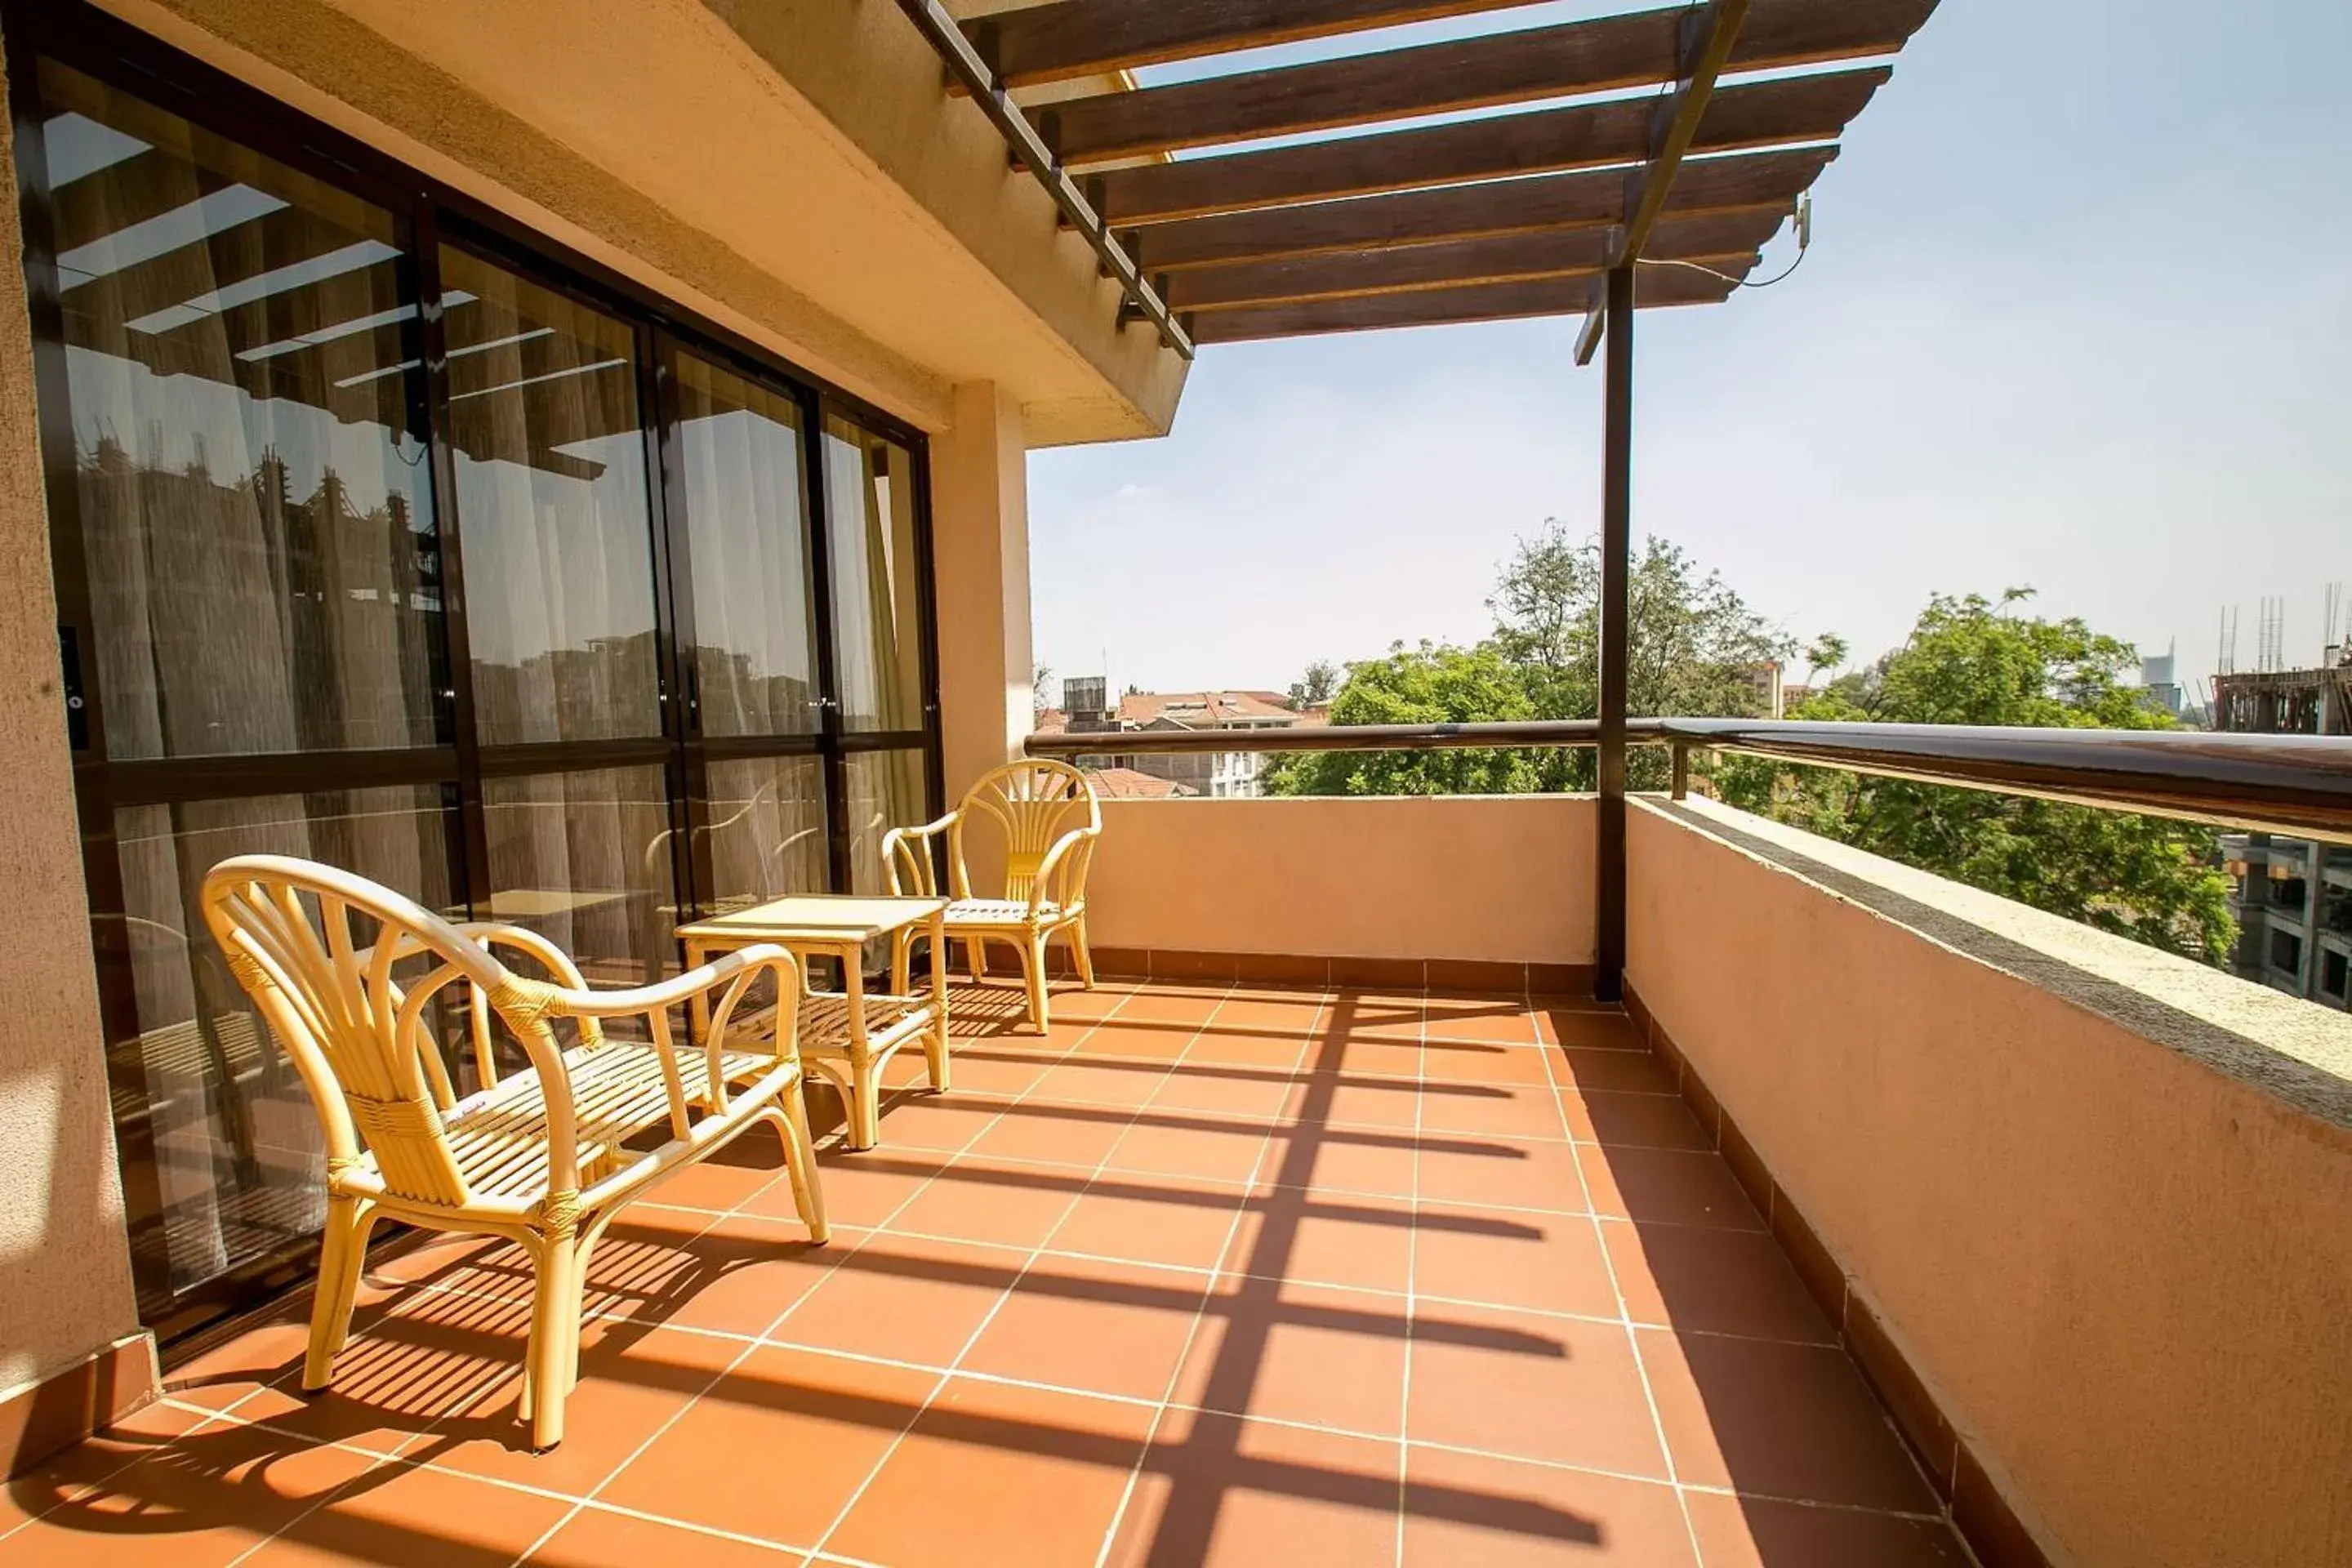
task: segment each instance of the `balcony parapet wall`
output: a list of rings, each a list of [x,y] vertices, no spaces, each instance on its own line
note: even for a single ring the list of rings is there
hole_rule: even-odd
[[[1706,802],[1635,801],[1631,812],[1628,989],[1633,1010],[1906,1429],[1963,1526],[1990,1563],[2294,1564],[2352,1561],[2352,1020],[2127,942]]]
[[[1163,976],[1290,979],[1560,991],[1590,987],[1594,948],[1591,889],[1595,802],[1584,795],[1370,798],[1324,797],[1105,801],[1105,833],[1092,869],[1088,898],[1092,940],[1110,970],[1132,972],[1145,954]]]

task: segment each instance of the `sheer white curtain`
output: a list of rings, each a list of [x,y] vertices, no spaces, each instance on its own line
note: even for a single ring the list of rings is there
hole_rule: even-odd
[[[683,467],[703,731],[719,736],[804,734],[816,729],[814,649],[799,413],[790,401],[688,354],[677,363],[682,407],[677,442]]]
[[[438,568],[423,447],[404,429],[414,304],[403,297],[390,216],[50,61],[38,67],[75,447],[75,515],[92,613],[83,656],[98,694],[109,762],[428,745],[436,742]],[[180,1290],[300,1237],[317,1223],[320,1145],[306,1098],[222,968],[193,906],[195,883],[223,856],[260,849],[329,859],[426,899],[446,900],[446,851],[436,803],[405,790],[339,796],[247,798],[121,809],[113,825],[125,906],[98,935],[128,963],[136,1017],[109,1048],[135,1061],[158,1190],[168,1286]]]

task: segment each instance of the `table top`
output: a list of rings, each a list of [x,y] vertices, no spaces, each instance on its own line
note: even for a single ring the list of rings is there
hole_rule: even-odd
[[[678,931],[684,940],[702,943],[803,941],[834,942],[860,942],[924,921],[946,909],[947,900],[937,898],[806,894],[791,896],[686,925]]]

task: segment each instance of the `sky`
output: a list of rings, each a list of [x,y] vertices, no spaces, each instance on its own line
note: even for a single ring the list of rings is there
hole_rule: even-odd
[[[1634,531],[1679,543],[1795,638],[1838,632],[1863,660],[1899,645],[1929,595],[2033,587],[2042,614],[2075,616],[2153,654],[2175,646],[2192,695],[2215,666],[2222,608],[2239,605],[2238,668],[2254,668],[2262,600],[2283,597],[2288,662],[2316,660],[2327,584],[2352,583],[2352,110],[2339,70],[2352,52],[2352,7],[2340,0],[1943,0],[1816,186],[1812,251],[1788,281],[1712,308],[1641,312],[1636,322]],[[1036,656],[1060,676],[1098,673],[1146,689],[1286,688],[1311,660],[1367,658],[1400,640],[1475,641],[1492,626],[1486,600],[1515,541],[1556,517],[1580,536],[1598,531],[1602,374],[1573,366],[1574,320],[1437,327],[1203,349],[1167,438],[1032,452],[1029,471]],[[1619,5],[1559,4],[1249,57],[1265,64],[1622,10]],[[1795,252],[1784,232],[1757,276],[1771,277]]]

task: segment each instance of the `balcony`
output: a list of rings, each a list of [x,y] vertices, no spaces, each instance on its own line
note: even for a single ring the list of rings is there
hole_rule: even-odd
[[[1631,801],[1625,1006],[1592,1003],[1590,880],[1596,803],[1556,797],[1110,803],[1098,879],[1103,986],[1060,989],[1048,1037],[1014,1033],[1012,987],[960,985],[957,1088],[934,1096],[908,1069],[876,1152],[823,1155],[835,1240],[809,1247],[765,1142],[681,1177],[629,1214],[595,1259],[571,1437],[534,1458],[514,1408],[530,1278],[520,1254],[494,1244],[430,1244],[379,1258],[332,1393],[299,1398],[300,1302],[172,1372],[163,1398],[15,1483],[0,1559],[614,1563],[704,1559],[907,1563],[1583,1563],[1743,1564],[2336,1561],[2352,1525],[2338,1480],[2352,1459],[2352,1379],[2339,1348],[2352,1273],[2352,1020],[1705,801]]]

